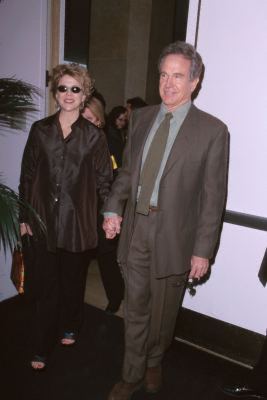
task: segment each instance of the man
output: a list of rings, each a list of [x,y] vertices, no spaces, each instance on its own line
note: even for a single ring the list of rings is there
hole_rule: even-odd
[[[202,68],[202,61],[200,56],[191,45],[183,42],[175,42],[164,49],[159,60],[159,91],[162,101],[161,105],[144,107],[133,112],[130,122],[128,141],[125,150],[123,166],[112,188],[111,194],[104,208],[105,214],[103,227],[109,239],[119,233],[123,214],[123,221],[118,253],[118,258],[123,271],[126,289],[124,314],[125,324],[125,351],[122,375],[122,380],[113,387],[108,400],[125,400],[130,398],[133,392],[144,384],[147,392],[154,393],[160,389],[162,382],[161,362],[165,351],[172,339],[178,310],[188,278],[199,279],[206,274],[218,239],[226,194],[228,147],[228,128],[218,119],[199,110],[191,103],[191,95],[198,83]]]

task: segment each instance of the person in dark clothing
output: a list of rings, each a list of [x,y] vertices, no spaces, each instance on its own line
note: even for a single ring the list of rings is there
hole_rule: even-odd
[[[39,240],[33,235],[27,214],[21,215],[21,235],[28,238],[33,244],[24,249],[26,261],[32,259],[32,264],[27,266],[33,271],[35,287],[36,313],[33,343],[34,349],[31,365],[35,370],[41,370],[45,368],[47,358],[59,336],[62,345],[68,346],[75,343],[82,321],[83,302],[87,268],[91,257],[91,250],[97,246],[97,200],[99,196],[104,203],[108,194],[112,178],[112,172],[109,153],[105,134],[81,116],[81,109],[85,100],[92,92],[92,82],[87,70],[77,64],[61,64],[54,68],[52,78],[52,92],[60,110],[53,115],[36,122],[32,126],[23,155],[19,190],[21,198],[29,203],[39,214],[46,226],[47,232],[45,240]]]
[[[109,148],[110,152],[113,157],[113,161],[115,165],[119,169],[122,164],[122,156],[126,141],[127,133],[127,109],[122,106],[117,106],[112,109],[108,115],[107,120],[107,124],[106,131]]]
[[[114,238],[113,240],[107,240],[104,232],[102,228],[103,218],[101,213],[102,203],[100,198],[99,206],[98,221],[98,245],[96,255],[101,277],[105,291],[108,300],[108,304],[105,310],[109,313],[113,313],[117,312],[123,299],[124,293],[124,284],[120,269],[117,260],[117,252],[118,238]],[[82,115],[98,127],[104,129],[105,125],[104,110],[102,103],[93,95],[86,103]],[[124,148],[124,143],[118,140],[112,137],[108,142],[113,168],[114,179],[117,173],[118,166],[120,166],[123,148]],[[120,146],[116,147],[117,140],[118,141]]]

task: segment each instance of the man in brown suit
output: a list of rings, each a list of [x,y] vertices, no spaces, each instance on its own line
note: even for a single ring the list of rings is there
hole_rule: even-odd
[[[121,381],[114,386],[109,396],[109,400],[127,400],[143,383],[147,392],[154,393],[160,389],[162,381],[161,374],[161,362],[165,351],[172,339],[177,315],[187,278],[199,279],[206,274],[218,240],[226,194],[228,147],[228,133],[226,125],[216,118],[196,108],[191,102],[191,95],[197,86],[202,69],[202,59],[193,46],[183,42],[174,42],[164,49],[159,60],[159,91],[162,101],[161,105],[142,108],[134,111],[130,121],[123,166],[112,188],[111,194],[104,208],[105,216],[103,228],[106,232],[106,236],[111,238],[120,232],[121,220],[122,227],[118,253],[118,259],[122,269],[126,287],[124,312],[125,324],[125,354]]]

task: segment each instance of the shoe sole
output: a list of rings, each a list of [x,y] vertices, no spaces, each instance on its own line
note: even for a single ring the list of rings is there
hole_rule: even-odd
[[[249,395],[250,394],[244,395],[236,394],[229,392],[225,390],[222,390],[223,393],[229,396],[236,398],[238,398],[246,400],[254,399],[261,400],[267,400],[267,398],[266,396],[252,395],[253,394]]]

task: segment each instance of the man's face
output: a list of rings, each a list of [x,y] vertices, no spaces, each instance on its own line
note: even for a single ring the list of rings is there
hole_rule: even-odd
[[[171,111],[185,103],[191,99],[191,94],[195,89],[199,79],[190,80],[190,68],[191,62],[185,58],[181,55],[172,54],[165,57],[161,63],[160,72],[159,91],[162,101],[169,111]]]

